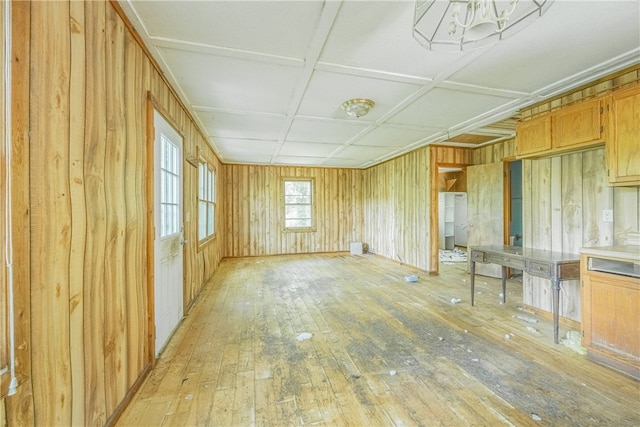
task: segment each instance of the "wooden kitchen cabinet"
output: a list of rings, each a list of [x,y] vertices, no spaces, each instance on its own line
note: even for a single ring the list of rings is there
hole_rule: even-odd
[[[634,261],[607,258],[607,256],[586,254],[583,252],[581,257],[582,315],[583,346],[587,348],[587,355],[592,361],[605,365],[638,379],[640,378],[640,278],[632,276],[638,264]],[[619,274],[618,268],[627,268],[627,274]],[[623,267],[617,267],[617,262]]]
[[[552,115],[552,128],[551,132],[554,149],[578,148],[595,143],[602,142],[603,138],[602,135],[604,130],[603,109],[603,101],[600,99],[594,99],[560,109]]]
[[[531,119],[518,123],[516,130],[516,153],[518,157],[530,156],[544,153],[550,151],[552,147],[551,134],[551,115],[550,114]]]
[[[606,147],[607,164],[609,181],[610,185],[627,186],[635,186],[640,185],[640,84],[633,87],[613,92],[610,97],[609,108],[609,129]]]

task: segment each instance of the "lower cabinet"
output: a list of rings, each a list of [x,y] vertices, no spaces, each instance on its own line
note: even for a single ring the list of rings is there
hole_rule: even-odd
[[[640,278],[632,277],[636,263],[603,258],[582,254],[581,261],[583,346],[587,348],[587,356],[596,362],[612,368],[640,380]],[[620,274],[618,269],[627,270],[630,275]]]

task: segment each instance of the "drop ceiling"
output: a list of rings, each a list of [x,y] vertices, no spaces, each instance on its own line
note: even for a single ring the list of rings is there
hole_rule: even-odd
[[[542,17],[512,37],[486,48],[464,53],[436,53],[426,50],[412,36],[414,1],[233,1],[120,1],[121,6],[185,104],[208,137],[220,160],[226,163],[366,168],[428,144],[474,147],[513,137],[518,110],[640,62],[640,1],[611,0],[607,1],[556,0]],[[369,114],[357,119],[347,116],[340,106],[345,100],[356,97],[370,98],[377,104]]]

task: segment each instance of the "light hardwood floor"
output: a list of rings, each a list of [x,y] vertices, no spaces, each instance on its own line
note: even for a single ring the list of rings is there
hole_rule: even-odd
[[[521,310],[522,288],[516,281],[508,281],[507,304],[499,304],[500,280],[480,276],[476,281],[476,307],[469,305],[469,277],[464,264],[442,265],[440,276],[435,277],[372,255],[327,254],[225,259],[188,316],[184,320],[141,389],[120,419],[117,425],[189,426],[268,426],[327,425],[333,426],[432,425],[457,426],[469,425],[640,426],[640,383],[596,364],[563,345],[553,344],[552,322]],[[419,281],[408,284],[403,277],[417,272]],[[306,331],[313,336],[300,342],[295,338]],[[538,319],[537,324],[524,321],[517,316]],[[532,333],[526,327],[535,327],[540,333]],[[463,299],[452,305],[451,298]]]

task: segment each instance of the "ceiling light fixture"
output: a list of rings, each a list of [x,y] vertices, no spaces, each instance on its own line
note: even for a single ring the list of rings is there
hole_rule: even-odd
[[[369,99],[361,98],[356,98],[345,101],[341,106],[342,108],[349,116],[358,118],[365,115],[375,106],[375,102]]]
[[[429,50],[446,52],[467,51],[491,44],[508,37],[516,33],[542,15],[552,4],[554,0],[417,0],[416,4],[413,27],[414,38]]]

